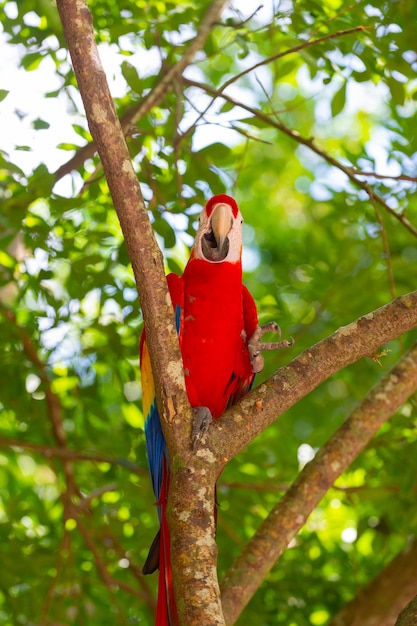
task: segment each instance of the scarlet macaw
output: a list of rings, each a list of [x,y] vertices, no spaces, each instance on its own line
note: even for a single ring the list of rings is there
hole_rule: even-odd
[[[242,217],[235,200],[229,196],[222,194],[211,197],[201,215],[194,246],[182,277],[169,273],[167,280],[174,309],[188,397],[191,405],[198,413],[193,435],[195,445],[207,428],[211,417],[217,419],[250,389],[255,375],[264,365],[259,349],[270,349],[282,344],[263,344],[260,340],[266,330],[279,330],[275,323],[259,328],[255,302],[247,289],[242,283]],[[169,533],[165,513],[169,482],[169,461],[156,405],[153,379],[145,335],[141,333],[140,356],[147,453],[152,482],[158,508],[160,531],[154,541],[142,573],[152,573],[159,566],[158,593],[156,626],[176,625],[178,620],[171,578]]]

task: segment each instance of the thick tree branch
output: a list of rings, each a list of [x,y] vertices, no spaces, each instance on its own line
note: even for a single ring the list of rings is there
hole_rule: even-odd
[[[358,595],[335,615],[328,626],[394,626],[399,613],[415,596],[417,591],[417,540],[415,539],[400,553],[367,585],[359,591]]]
[[[209,6],[201,22],[200,27],[196,35],[183,55],[176,63],[165,71],[159,81],[147,96],[134,106],[124,113],[120,120],[124,134],[127,134],[131,126],[135,124],[160,103],[167,92],[181,76],[186,67],[191,63],[195,55],[204,45],[213,27],[218,21],[222,12],[229,0],[214,0]],[[78,150],[74,156],[57,170],[55,174],[56,181],[60,179],[67,174],[76,169],[87,159],[93,157],[97,150],[96,141],[94,140]]]
[[[396,626],[415,626],[417,622],[417,595],[401,612],[395,625]]]
[[[332,335],[305,351],[287,365],[281,368],[272,376],[249,394],[212,424],[206,437],[206,444],[217,458],[220,472],[226,462],[240,451],[283,413],[334,373],[364,357],[373,357],[382,345],[417,327],[417,290],[398,298],[378,309],[339,329]]]
[[[143,312],[162,425],[171,460],[171,478],[167,517],[170,525],[174,582],[181,622],[188,625],[206,623],[223,624],[215,564],[216,547],[214,537],[213,505],[214,501],[214,455],[193,455],[190,446],[190,438],[192,414],[185,391],[182,363],[176,334],[174,317],[165,279],[161,252],[156,243],[136,176],[131,163],[121,127],[110,94],[94,38],[91,16],[84,0],[58,0],[57,4],[84,104],[91,133],[95,141],[122,229],[135,277]],[[220,10],[223,2],[212,3]]]
[[[226,624],[233,624],[256,590],[285,549],[289,542],[304,524],[310,514],[336,480],[365,447],[381,426],[417,389],[417,343],[368,395],[362,403],[344,423],[318,453],[313,461],[306,465],[296,480],[259,528],[255,535],[230,569],[224,580],[222,599]]]
[[[79,87],[84,104],[91,133],[95,141],[120,223],[133,269],[144,316],[161,413],[170,422],[176,414],[178,402],[183,408],[188,406],[182,372],[182,366],[172,309],[165,279],[162,255],[154,236],[137,178],[133,168],[120,124],[111,97],[104,71],[100,61],[94,36],[91,15],[84,0],[58,0],[57,4]]]

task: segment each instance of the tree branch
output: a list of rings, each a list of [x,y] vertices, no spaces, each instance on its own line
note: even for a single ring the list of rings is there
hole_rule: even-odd
[[[415,626],[417,619],[417,595],[401,612],[399,616],[397,621],[395,622],[395,626]]]
[[[309,39],[296,46],[273,55],[262,60],[229,79],[218,89],[219,93],[223,92],[226,88],[244,76],[263,66],[267,65],[284,57],[301,51],[305,49],[322,43],[326,41],[357,33],[358,32],[370,30],[374,30],[376,26],[366,26],[360,25],[351,29],[341,30],[333,33],[329,33],[316,39]]]
[[[328,163],[343,172],[355,186],[364,190],[370,198],[372,198],[396,219],[417,238],[417,229],[407,218],[404,214],[397,212],[389,206],[382,196],[376,193],[368,183],[357,178],[361,174],[356,174],[356,170],[349,166],[342,163],[319,147],[313,138],[306,138],[302,136],[296,131],[291,129],[278,120],[274,119],[267,114],[241,102],[223,92],[222,88],[216,89],[207,84],[185,78],[184,83],[189,86],[201,89],[215,98],[220,97],[229,102],[235,106],[247,111],[257,118],[263,121],[268,125],[280,131],[298,143],[307,147]]]
[[[58,447],[10,438],[0,437],[0,447],[5,447],[15,449],[21,449],[30,450],[47,458],[55,457],[72,461],[83,461],[101,463],[106,463],[124,468],[130,472],[143,476],[146,472],[142,468],[127,459],[110,457],[99,453],[78,451],[69,449],[68,447]]]
[[[65,528],[57,553],[55,564],[55,572],[53,576],[43,603],[39,626],[48,626],[50,622],[51,609],[54,598],[57,592],[57,587],[68,557],[71,547],[71,533]]]
[[[403,181],[410,182],[417,182],[417,176],[411,176],[403,174],[399,175],[395,175],[383,174],[375,172],[369,171],[362,171],[351,167],[352,174],[356,176],[370,177],[385,180]]]
[[[222,625],[223,621],[215,564],[216,548],[214,536],[214,457],[210,455],[193,455],[190,444],[191,422],[193,417],[185,390],[182,361],[176,333],[174,316],[165,278],[162,257],[153,233],[136,176],[131,163],[121,127],[110,94],[94,38],[91,15],[84,0],[58,0],[57,4],[92,136],[95,141],[122,229],[135,277],[144,316],[147,341],[149,348],[163,430],[171,460],[171,478],[167,516],[170,527],[174,584],[181,621],[189,625],[205,623]],[[218,1],[212,4],[220,10],[224,3]],[[183,565],[192,562],[192,568]]]
[[[91,133],[95,141],[120,223],[133,269],[144,317],[161,414],[169,423],[176,414],[177,406],[188,407],[182,372],[182,365],[176,333],[173,312],[166,284],[162,255],[154,236],[137,178],[131,162],[120,124],[111,97],[104,71],[100,61],[94,36],[91,15],[84,0],[58,0],[57,4],[79,87],[84,104]]]
[[[340,474],[342,474],[368,443],[381,426],[417,389],[417,343],[368,395],[362,403],[342,425],[318,453],[313,461],[306,465],[294,483],[262,524],[243,552],[231,567],[223,582],[222,602],[226,623],[232,625],[284,550],[290,541],[304,524],[308,517]],[[339,339],[333,336],[332,340],[337,344]],[[329,345],[329,340],[325,340],[324,344]]]
[[[206,445],[217,458],[219,474],[226,462],[240,451],[283,413],[336,372],[364,357],[373,357],[382,345],[417,327],[417,290],[398,298],[378,309],[339,329],[332,335],[306,350],[287,365],[281,368],[277,372],[225,413],[220,419],[213,422],[206,437]]]
[[[64,507],[64,513],[67,517],[72,506],[71,500],[74,495],[79,496],[79,489],[75,482],[73,465],[71,459],[64,454],[67,449],[68,440],[67,434],[64,428],[61,402],[57,394],[53,391],[49,373],[46,365],[40,358],[36,349],[31,339],[26,332],[17,322],[15,314],[9,309],[2,307],[6,318],[15,328],[21,339],[24,353],[28,359],[36,369],[37,374],[42,382],[52,433],[58,447],[62,452],[61,456],[66,485],[66,490],[62,495]]]
[[[284,57],[310,47],[324,42],[325,41],[352,34],[361,31],[374,29],[374,26],[366,27],[361,25],[351,29],[343,30],[325,35],[316,39],[309,39],[294,47],[283,51],[262,60],[232,77],[223,83],[220,87],[216,89],[216,94],[211,101],[199,115],[199,116],[181,137],[182,140],[186,135],[191,133],[198,123],[205,115],[211,107],[217,97],[223,97],[222,95],[227,88],[239,80],[239,79],[261,67],[267,65]],[[242,130],[235,126],[235,130],[242,133]]]
[[[417,540],[415,539],[386,566],[369,584],[364,587],[352,601],[347,604],[333,617],[328,626],[387,626],[394,626],[399,613],[415,596],[417,591]]]
[[[120,583],[113,578],[108,571],[105,563],[95,544],[95,543],[87,527],[84,525],[79,516],[76,517],[77,528],[84,540],[93,557],[99,576],[107,589],[112,603],[117,614],[119,623],[127,626],[128,622],[120,605],[116,593],[120,584]],[[141,594],[129,586],[128,592],[141,597]]]
[[[213,27],[218,21],[222,12],[229,0],[214,0],[209,6],[202,20],[197,34],[181,58],[181,59],[167,70],[165,70],[160,80],[146,97],[123,114],[120,121],[124,134],[127,134],[131,126],[135,124],[159,104],[167,92],[181,76],[185,69],[192,61],[195,55],[204,45]],[[55,176],[57,181],[67,174],[76,169],[86,160],[93,157],[97,149],[96,141],[94,140],[83,147],[68,161],[57,169]]]

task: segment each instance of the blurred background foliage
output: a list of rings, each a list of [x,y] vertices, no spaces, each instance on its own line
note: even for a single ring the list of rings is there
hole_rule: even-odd
[[[147,469],[140,398],[137,348],[142,322],[134,281],[114,209],[96,155],[59,170],[90,138],[53,0],[1,1],[3,67],[11,77],[0,85],[2,136],[0,144],[0,389],[0,625],[152,624],[156,577],[144,579],[139,572],[157,524]],[[275,319],[297,342],[291,350],[268,354],[260,381],[309,345],[416,286],[417,236],[395,216],[404,216],[417,228],[416,192],[417,6],[413,1],[269,0],[229,5],[185,73],[158,104],[128,130],[128,145],[169,271],[182,271],[195,230],[196,216],[209,195],[226,192],[236,196],[245,218],[245,281],[257,301],[261,321]],[[324,624],[389,562],[416,533],[416,404],[412,399],[390,421],[321,503],[240,618],[239,624],[302,626]],[[337,374],[294,407],[230,463],[219,482],[219,572],[221,576],[301,468],[401,354],[402,346],[395,340],[378,362],[366,359]],[[120,116],[138,106],[173,63],[182,57],[197,32],[209,2],[89,0],[98,40]],[[402,340],[406,348],[416,336],[416,331]]]

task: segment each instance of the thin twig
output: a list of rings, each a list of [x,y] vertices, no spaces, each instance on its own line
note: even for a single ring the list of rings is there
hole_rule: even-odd
[[[112,547],[116,552],[120,560],[123,558],[127,560],[129,564],[127,570],[136,580],[142,589],[141,593],[142,599],[145,602],[149,609],[150,613],[154,613],[156,608],[155,603],[155,598],[148,583],[147,584],[148,577],[143,575],[140,567],[139,567],[134,563],[117,537],[105,529],[103,535],[103,540],[110,542]]]
[[[261,4],[247,17],[239,22],[235,23],[230,22],[232,23],[219,22],[219,26],[220,25],[224,27],[229,27],[235,30],[239,29],[251,20],[252,20],[255,15],[263,8],[263,5]]]
[[[64,528],[64,532],[57,553],[55,572],[52,580],[47,592],[45,600],[42,607],[42,614],[40,620],[40,626],[47,626],[51,608],[56,591],[56,588],[67,559],[67,555],[70,549],[71,543],[71,534],[68,530]]]
[[[106,484],[99,487],[90,492],[87,496],[83,496],[82,500],[77,504],[77,508],[78,512],[81,512],[89,509],[89,506],[94,499],[99,498],[104,494],[109,492],[113,492],[118,489],[118,485],[114,482],[112,483]]]
[[[222,92],[229,86],[237,81],[244,76],[263,66],[268,65],[273,62],[288,55],[293,54],[310,47],[321,44],[326,41],[350,35],[361,31],[374,30],[376,26],[366,26],[360,25],[350,29],[342,30],[322,36],[316,39],[309,39],[296,46],[273,55],[262,60],[227,80],[218,90],[218,92]]]
[[[116,597],[116,593],[119,583],[112,578],[107,569],[106,565],[93,540],[88,529],[78,517],[76,521],[78,530],[82,536],[88,548],[93,556],[97,571],[100,577],[107,588],[113,605],[117,612],[121,624],[127,625],[127,620],[124,615],[122,610],[120,607]]]
[[[98,453],[77,451],[67,448],[56,447],[45,444],[41,444],[12,438],[0,437],[0,447],[5,447],[18,450],[21,449],[31,450],[48,458],[55,457],[72,461],[104,463],[114,466],[118,466],[138,475],[145,475],[148,473],[136,464],[127,459],[121,458],[120,459],[111,457]]]
[[[411,176],[403,174],[399,175],[382,174],[375,172],[369,171],[362,171],[352,167],[348,169],[350,169],[353,175],[357,176],[370,177],[385,180],[405,181],[410,182],[417,182],[417,176]]]
[[[302,136],[296,131],[289,128],[281,122],[258,110],[204,83],[184,78],[184,82],[191,87],[196,87],[208,93],[216,98],[219,97],[229,102],[235,106],[244,109],[260,120],[282,132],[298,143],[307,147],[328,163],[341,171],[358,187],[364,190],[370,198],[372,198],[415,236],[417,238],[417,228],[409,221],[405,215],[397,212],[388,205],[384,198],[375,192],[369,184],[358,179],[350,166],[345,165],[333,157],[318,146],[313,138],[306,138]]]
[[[394,274],[391,259],[391,255],[387,231],[380,211],[374,198],[371,195],[370,200],[375,212],[376,217],[381,229],[382,240],[383,248],[386,260],[388,276],[391,297],[393,300],[396,296],[396,292]]]
[[[14,327],[21,339],[24,353],[31,363],[35,366],[37,373],[43,384],[44,392],[53,435],[55,439],[59,449],[66,450],[68,442],[67,435],[63,425],[63,419],[61,402],[58,396],[52,389],[52,385],[46,364],[41,360],[35,347],[31,339],[26,332],[17,322],[15,314],[11,310],[5,309],[4,312],[5,316]],[[65,508],[68,512],[72,505],[71,500],[73,496],[79,496],[80,493],[75,481],[73,467],[71,461],[63,455],[61,458],[66,482],[66,492],[62,495]]]

